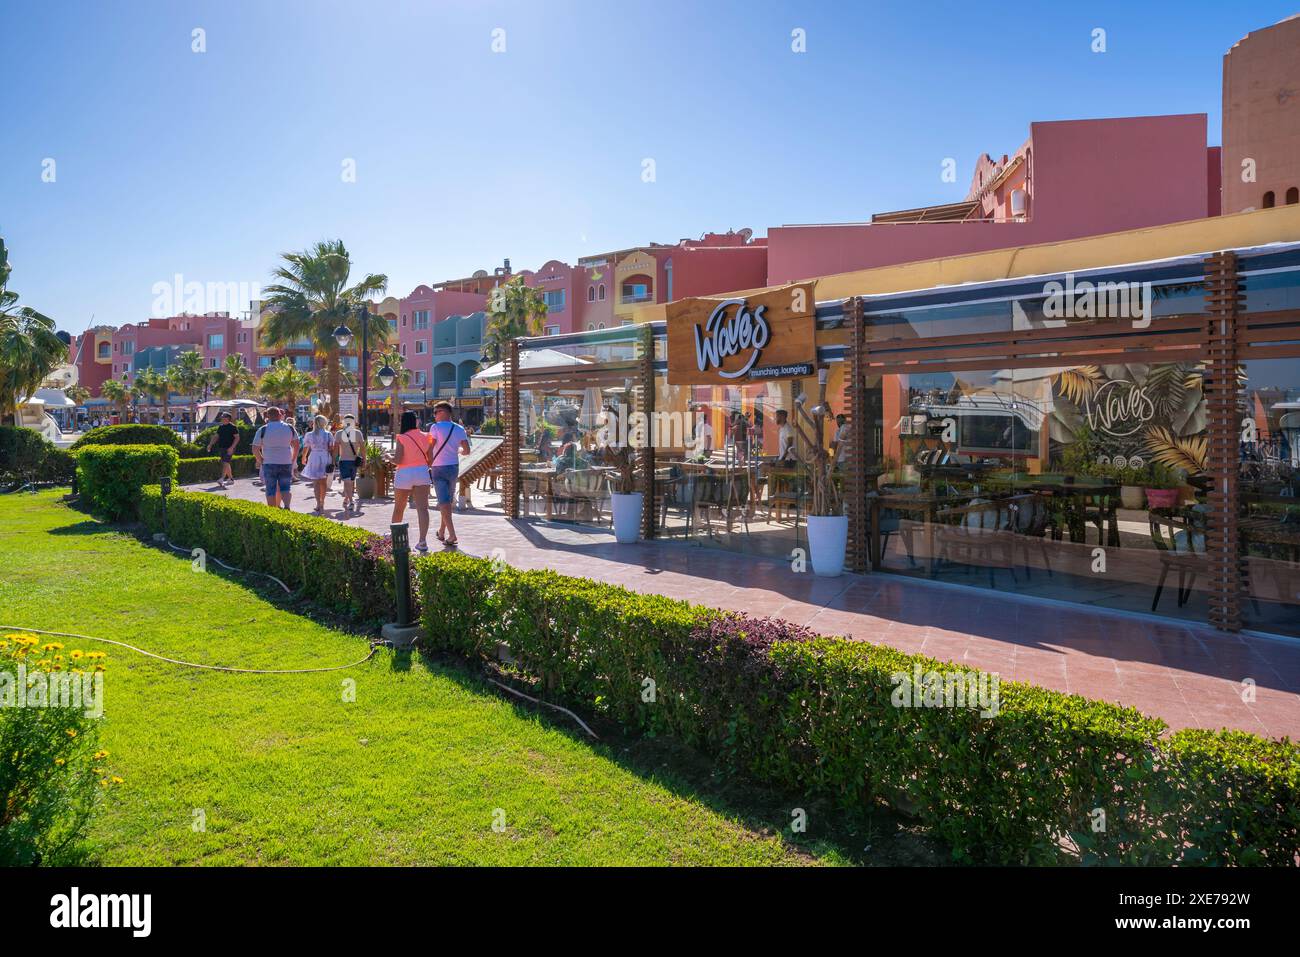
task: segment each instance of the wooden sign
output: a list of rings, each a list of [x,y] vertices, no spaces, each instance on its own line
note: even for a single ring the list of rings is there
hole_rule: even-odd
[[[747,297],[682,299],[667,305],[667,383],[678,385],[701,384],[737,384],[771,378],[792,378],[813,375],[816,359],[815,334],[815,282],[801,282]]]

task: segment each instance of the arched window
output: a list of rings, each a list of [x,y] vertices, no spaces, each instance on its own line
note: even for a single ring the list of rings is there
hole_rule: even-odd
[[[598,299],[603,302],[606,298],[606,291],[605,286],[603,283],[598,286]]]
[[[1286,204],[1289,205],[1300,203],[1300,188],[1293,186],[1287,190],[1286,197]]]
[[[594,286],[589,286],[588,293],[588,302],[594,302],[596,293]]]
[[[605,326],[604,322],[600,322],[597,328],[602,331],[605,327]]]
[[[1273,191],[1267,191],[1263,197],[1263,208],[1273,208],[1275,204],[1275,197]]]
[[[594,331],[595,329],[595,324],[593,323],[588,323],[587,330],[590,331]]]

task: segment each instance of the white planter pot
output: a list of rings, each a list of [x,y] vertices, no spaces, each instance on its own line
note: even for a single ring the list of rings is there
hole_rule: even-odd
[[[620,543],[633,543],[639,540],[643,503],[643,492],[632,493],[612,493],[612,513],[616,541]]]
[[[848,522],[848,515],[838,516],[808,516],[807,522],[810,557],[813,570],[818,576],[835,577],[842,574],[846,550]]]

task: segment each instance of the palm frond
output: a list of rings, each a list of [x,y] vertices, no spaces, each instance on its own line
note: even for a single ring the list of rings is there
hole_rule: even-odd
[[[1207,464],[1208,440],[1205,434],[1186,436],[1176,436],[1166,427],[1158,426],[1146,429],[1145,436],[1147,448],[1156,462],[1169,467],[1181,469],[1190,474],[1198,474],[1204,472]]]

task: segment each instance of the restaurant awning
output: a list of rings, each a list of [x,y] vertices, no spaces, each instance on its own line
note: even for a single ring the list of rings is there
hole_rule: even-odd
[[[521,370],[581,365],[589,364],[587,360],[547,348],[520,350],[519,361]],[[470,380],[470,388],[492,388],[504,381],[505,367],[504,361],[496,363],[481,370]]]

